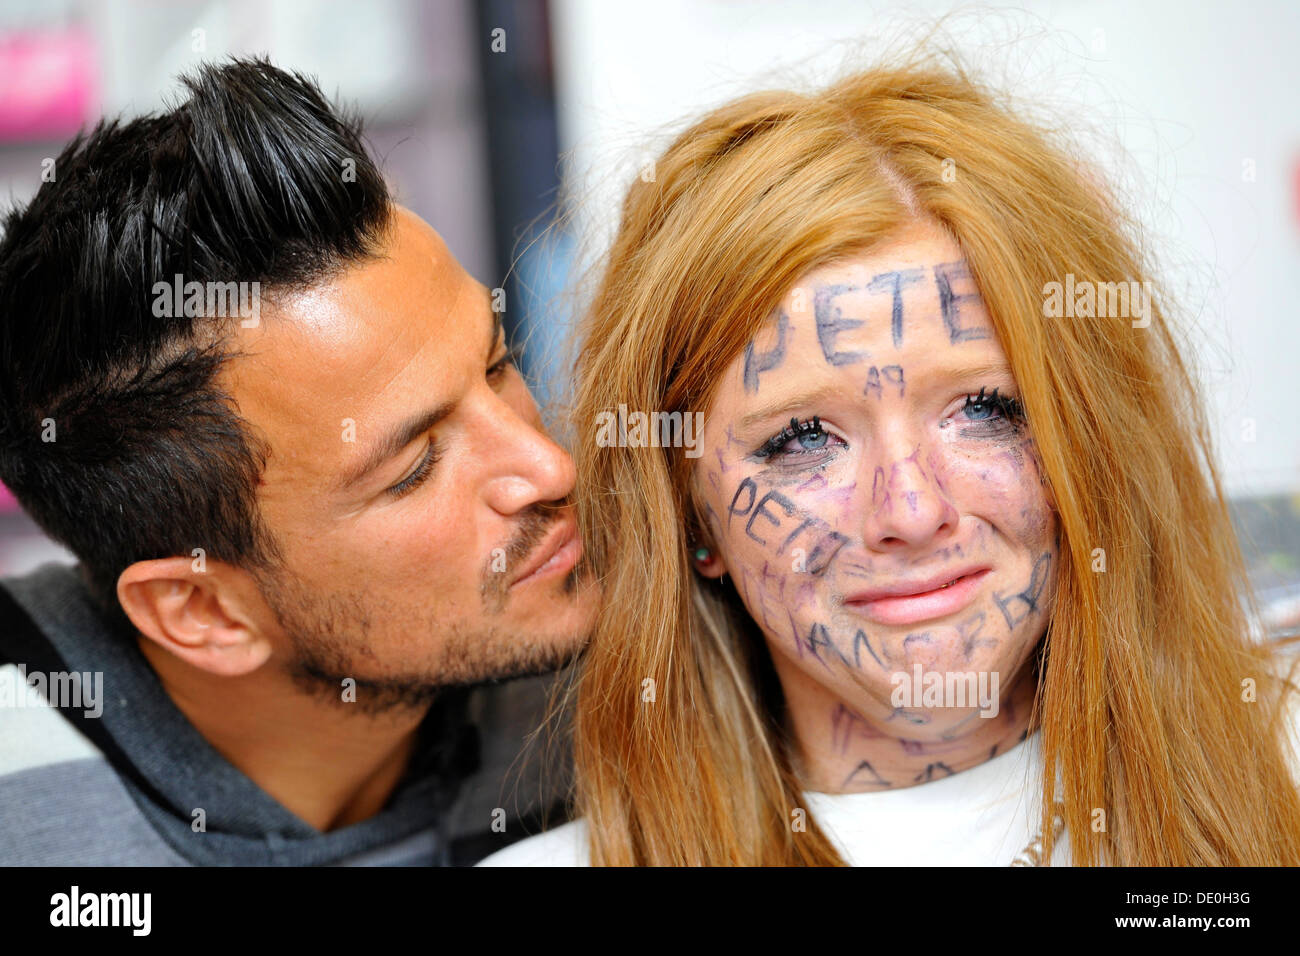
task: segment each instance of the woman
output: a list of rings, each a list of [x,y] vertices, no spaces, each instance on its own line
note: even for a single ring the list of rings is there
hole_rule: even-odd
[[[1300,864],[1300,806],[1289,760],[1290,691],[1269,648],[1252,642],[1240,597],[1247,585],[1215,468],[1201,405],[1119,209],[1070,159],[959,72],[916,66],[857,74],[814,96],[763,92],[720,107],[679,137],[656,163],[654,181],[634,183],[585,328],[576,407],[582,517],[606,602],[575,684],[576,808],[582,820],[503,851],[492,862],[630,864],[1048,863],[1152,865]]]

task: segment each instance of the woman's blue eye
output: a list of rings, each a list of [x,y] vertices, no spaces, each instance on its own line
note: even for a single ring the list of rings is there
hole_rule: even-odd
[[[762,460],[791,456],[820,451],[826,446],[830,436],[821,426],[819,416],[813,416],[810,420],[800,421],[792,418],[789,425],[776,435],[770,438],[756,450],[755,456]],[[797,440],[799,449],[787,447]]]
[[[798,435],[797,440],[800,446],[805,449],[817,449],[825,446],[828,439],[827,433],[821,430],[814,432],[805,432]]]
[[[988,421],[995,411],[1000,417],[1013,422],[1020,421],[1023,417],[1022,406],[1017,399],[999,394],[999,389],[995,388],[987,397],[983,386],[977,395],[968,395],[962,409],[969,421]]]

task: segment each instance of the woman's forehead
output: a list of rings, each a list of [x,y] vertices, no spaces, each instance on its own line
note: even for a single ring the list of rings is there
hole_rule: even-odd
[[[818,271],[796,286],[733,363],[726,378],[751,399],[784,388],[792,377],[805,378],[811,370],[829,379],[867,375],[870,381],[901,381],[907,369],[999,370],[1007,366],[1006,357],[965,259],[945,257],[954,250],[930,249],[910,257],[902,269],[895,260],[851,259]]]

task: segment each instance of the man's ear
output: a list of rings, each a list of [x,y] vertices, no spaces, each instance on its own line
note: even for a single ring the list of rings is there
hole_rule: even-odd
[[[245,606],[250,594],[246,572],[222,562],[209,560],[204,571],[195,571],[192,560],[185,556],[136,562],[124,570],[117,581],[117,598],[130,621],[149,640],[197,669],[221,676],[242,676],[260,668],[271,655],[272,645],[254,624],[255,619]]]

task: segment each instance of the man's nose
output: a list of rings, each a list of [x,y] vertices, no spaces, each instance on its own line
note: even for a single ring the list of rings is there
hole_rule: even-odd
[[[494,395],[495,401],[482,413],[489,424],[487,431],[491,438],[483,446],[487,471],[485,494],[488,505],[502,515],[512,515],[540,502],[551,502],[563,499],[573,491],[576,479],[575,467],[570,455],[546,434],[535,406],[525,390],[526,407],[520,409],[500,396]]]

